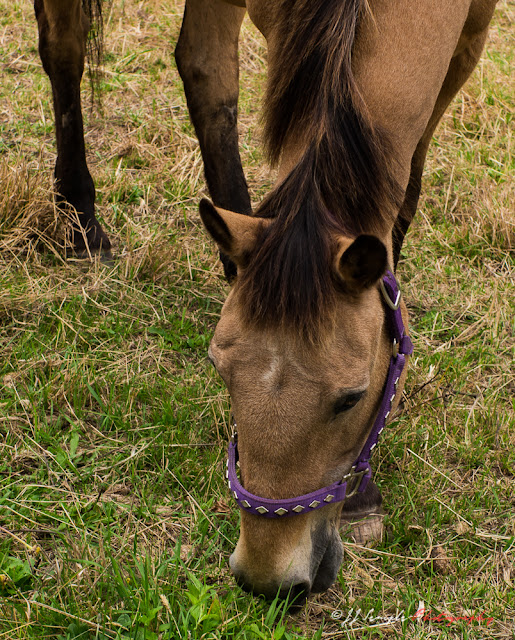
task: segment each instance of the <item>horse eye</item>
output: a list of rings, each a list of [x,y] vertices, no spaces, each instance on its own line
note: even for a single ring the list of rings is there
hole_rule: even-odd
[[[352,393],[344,396],[339,399],[335,404],[334,408],[335,414],[338,414],[349,410],[355,406],[360,400],[363,396],[365,392],[361,390],[361,392]]]

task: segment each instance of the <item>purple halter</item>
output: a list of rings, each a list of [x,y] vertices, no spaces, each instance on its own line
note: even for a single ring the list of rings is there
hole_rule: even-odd
[[[370,434],[351,470],[339,481],[311,493],[289,499],[268,499],[251,494],[241,484],[236,473],[236,464],[238,460],[237,435],[235,430],[229,445],[226,476],[230,490],[242,510],[269,518],[275,518],[310,512],[329,504],[342,501],[358,492],[364,492],[372,475],[369,460],[390,413],[397,391],[397,385],[406,363],[406,355],[412,355],[413,345],[410,337],[406,335],[400,308],[401,293],[393,272],[388,271],[381,281],[380,286],[386,307],[386,315],[392,338],[392,354],[383,396],[379,410]]]

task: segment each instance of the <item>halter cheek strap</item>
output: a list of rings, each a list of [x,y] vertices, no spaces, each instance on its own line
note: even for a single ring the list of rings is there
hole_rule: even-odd
[[[226,476],[230,490],[241,509],[250,513],[270,518],[284,517],[313,511],[331,503],[340,502],[358,492],[364,492],[372,475],[369,460],[390,414],[397,391],[397,386],[406,363],[406,356],[413,353],[413,343],[406,333],[400,309],[401,293],[393,272],[388,271],[379,284],[385,305],[386,318],[392,340],[392,353],[386,382],[380,407],[371,431],[356,461],[349,472],[341,480],[314,492],[289,499],[270,499],[257,496],[247,491],[239,481],[236,469],[238,459],[237,436],[236,431],[229,444]]]

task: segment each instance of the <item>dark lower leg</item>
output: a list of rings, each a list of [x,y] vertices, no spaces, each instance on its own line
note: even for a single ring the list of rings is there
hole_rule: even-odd
[[[82,9],[80,0],[35,0],[35,7],[39,31],[39,49],[43,66],[51,81],[54,106],[57,148],[57,159],[55,169],[56,188],[59,199],[71,206],[78,214],[73,230],[73,243],[76,250],[83,253],[88,246],[90,251],[109,250],[110,242],[95,217],[95,189],[86,161],[80,91],[80,85],[84,67],[85,45],[89,25]]]
[[[221,3],[215,6],[202,0],[187,0],[180,37],[175,52],[178,69],[183,81],[190,115],[198,138],[203,158],[207,185],[215,205],[238,213],[250,213],[251,207],[247,186],[241,163],[238,144],[237,116],[239,67],[237,51],[239,31],[245,10]]]
[[[347,500],[344,504],[342,511],[340,523],[340,527],[342,535],[352,537],[355,543],[362,545],[375,541],[379,541],[383,539],[384,527],[383,523],[384,513],[382,506],[382,497],[378,488],[373,482],[369,482],[365,492],[361,494],[356,494]]]
[[[214,204],[225,209],[239,213],[251,214],[251,206],[249,193],[241,162],[238,145],[237,116],[237,107],[235,103],[226,105],[220,105],[215,108],[208,118],[204,119],[194,107],[190,110],[201,148],[207,185]],[[191,94],[187,91],[188,104],[194,104]],[[206,120],[210,121],[208,126],[203,126]]]

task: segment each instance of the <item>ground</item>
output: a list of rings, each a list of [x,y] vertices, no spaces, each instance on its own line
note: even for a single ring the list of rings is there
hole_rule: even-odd
[[[55,152],[49,86],[37,56],[36,26],[29,0],[0,0],[0,382],[0,637],[16,640],[32,638],[322,638],[512,638],[515,622],[515,366],[515,241],[513,127],[514,1],[499,2],[486,51],[476,72],[443,120],[430,151],[419,214],[407,238],[398,273],[411,314],[411,332],[415,345],[402,411],[386,431],[374,461],[388,514],[384,541],[366,549],[345,538],[345,558],[336,585],[293,616],[240,592],[229,573],[227,560],[238,536],[238,513],[227,494],[222,475],[228,431],[228,393],[206,359],[207,346],[227,290],[214,247],[200,226],[196,205],[205,191],[200,157],[172,54],[180,26],[182,3],[168,0],[114,2],[106,17],[106,61],[102,82],[102,109],[89,107],[89,89],[84,82],[88,158],[97,186],[99,215],[116,248],[113,263],[65,261],[50,188]],[[274,179],[260,152],[259,103],[265,81],[265,48],[255,29],[247,21],[242,38],[241,148],[254,203],[259,201]],[[370,616],[400,618],[384,626],[371,627]]]

